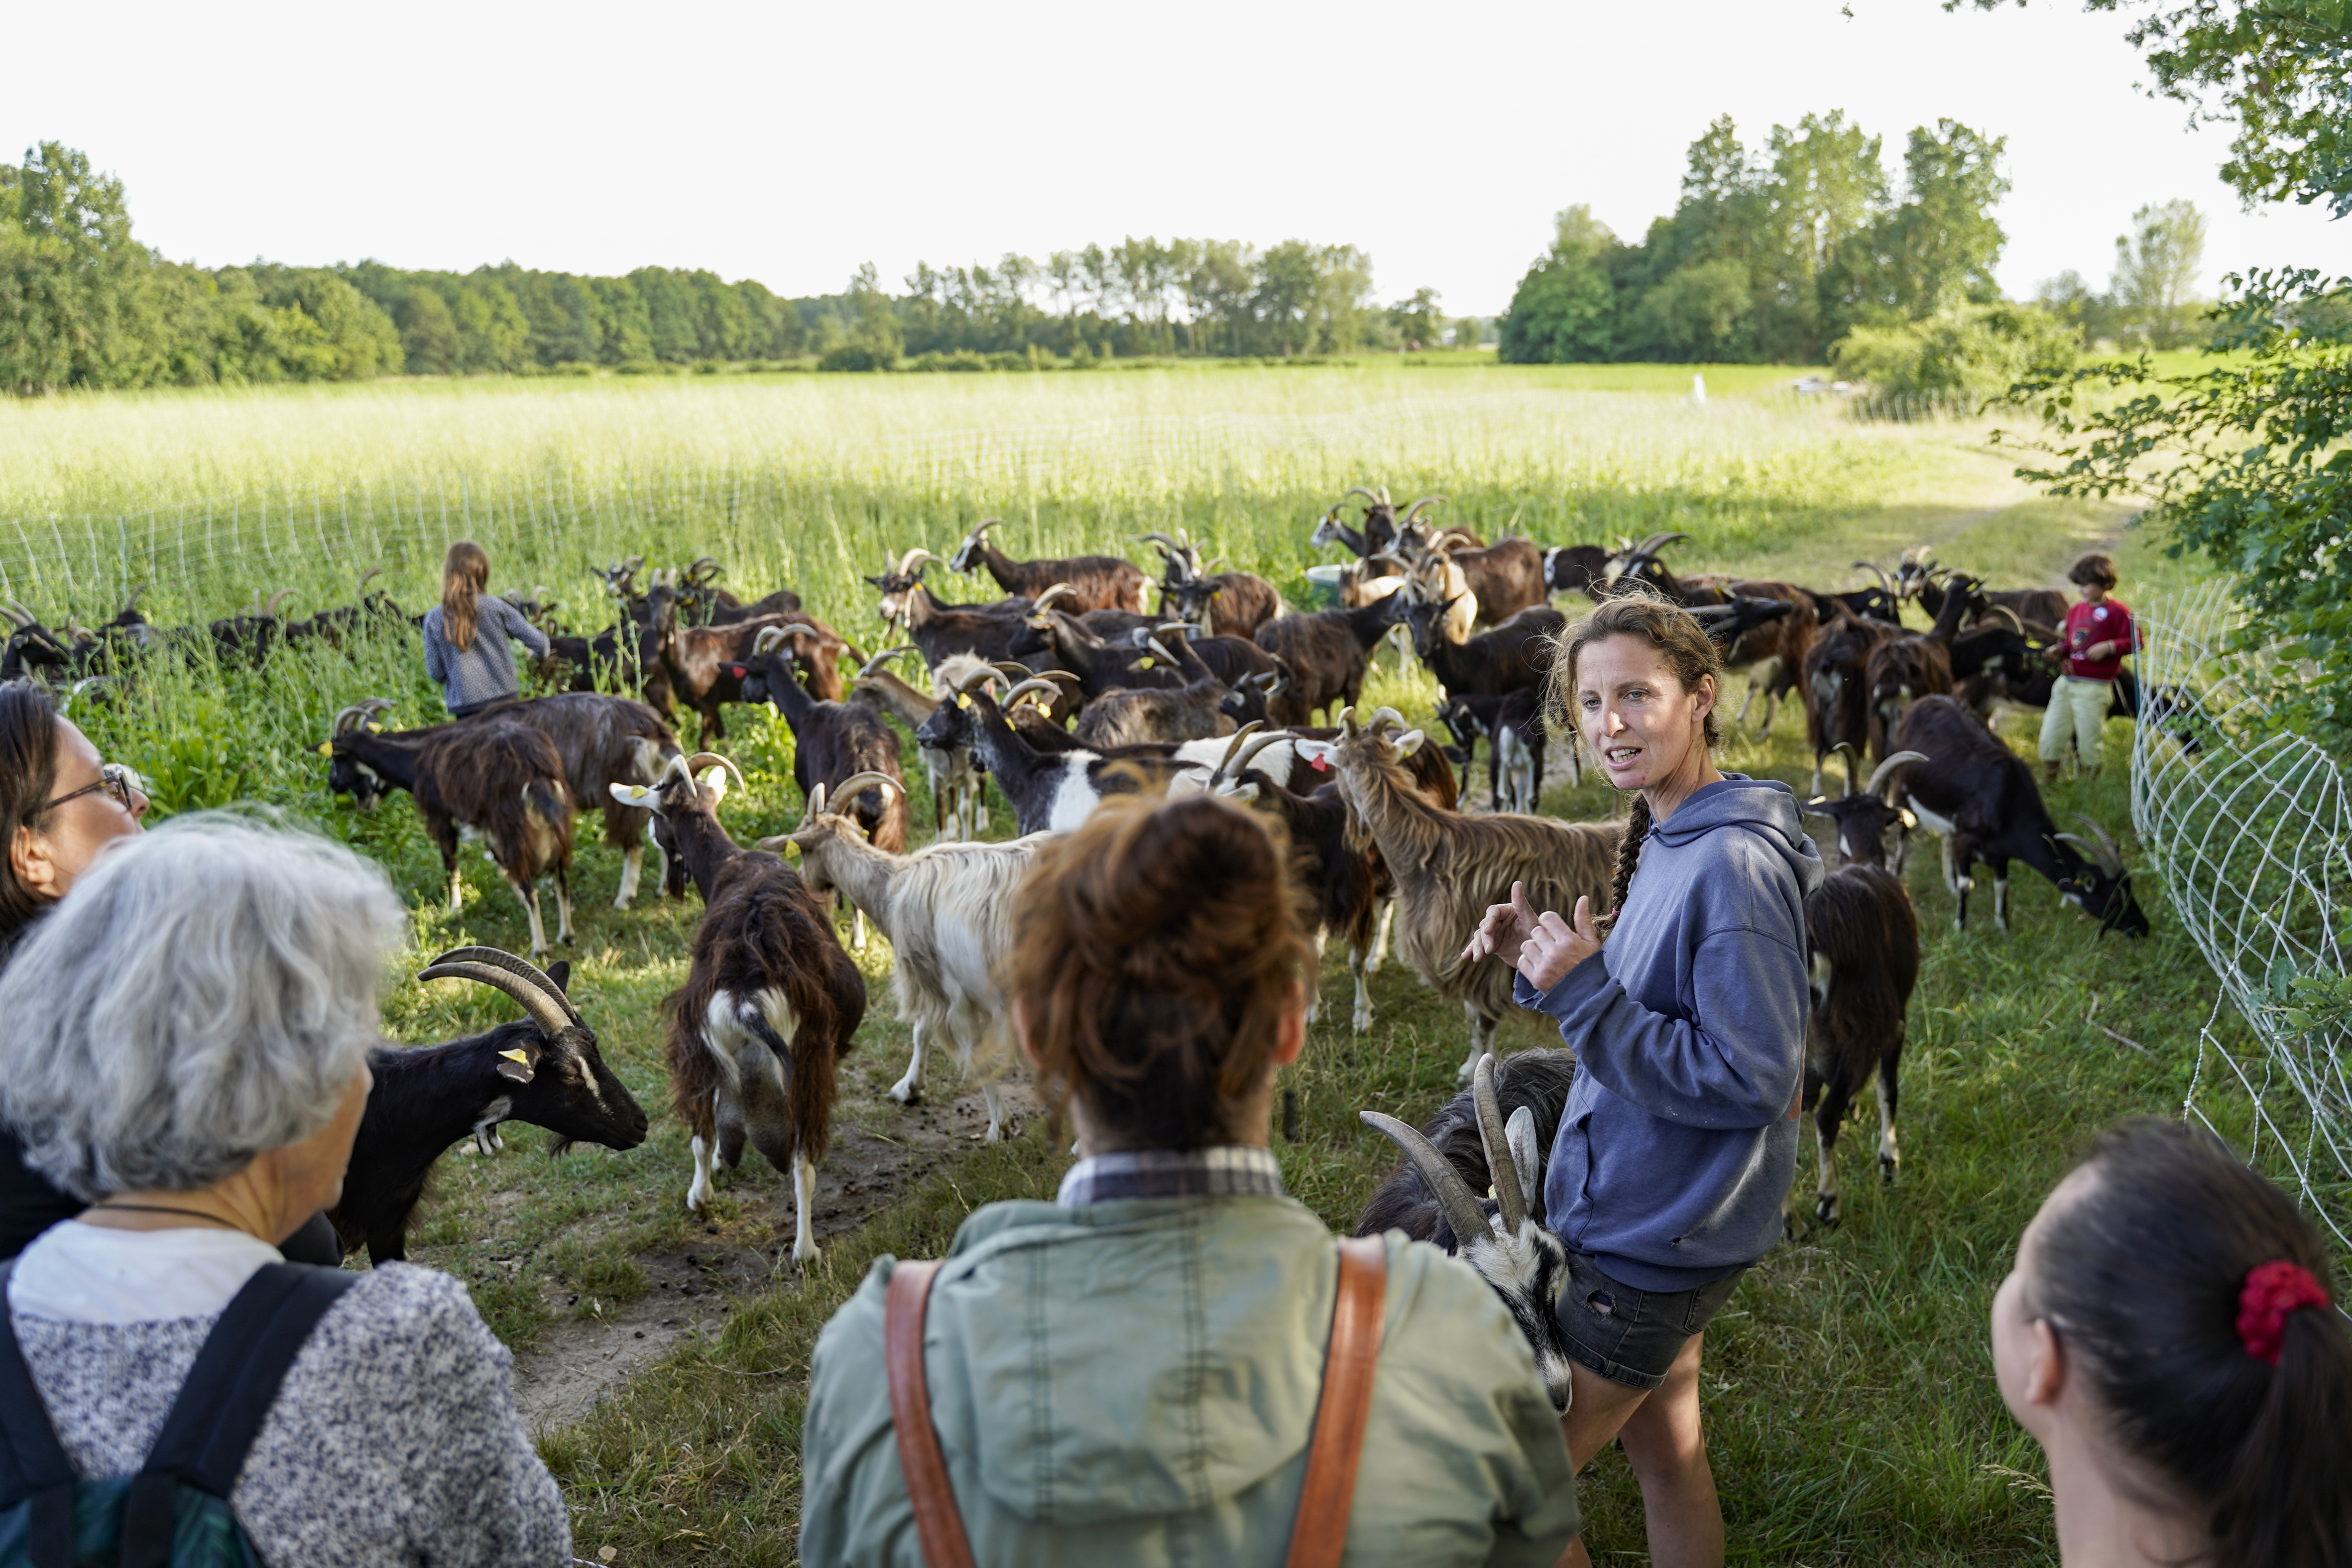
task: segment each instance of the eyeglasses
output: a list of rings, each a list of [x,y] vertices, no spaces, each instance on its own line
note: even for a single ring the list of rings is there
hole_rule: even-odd
[[[132,770],[122,764],[108,763],[101,766],[100,779],[96,782],[43,803],[36,811],[37,816],[83,795],[105,790],[126,811],[134,809],[132,795],[144,793],[142,782]]]

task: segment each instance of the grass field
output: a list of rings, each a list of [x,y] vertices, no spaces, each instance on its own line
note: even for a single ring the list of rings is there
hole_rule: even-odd
[[[2116,545],[2132,603],[2189,579],[2112,509],[2036,499],[1975,425],[1862,426],[1772,391],[1793,372],[1709,374],[1710,402],[1690,405],[1686,367],[1356,368],[1139,370],[1087,376],[774,377],[418,384],[89,399],[0,406],[0,574],[33,606],[97,612],[142,577],[165,617],[218,615],[254,589],[291,585],[324,603],[379,560],[397,597],[422,608],[442,544],[462,529],[490,545],[503,584],[548,583],[595,624],[583,566],[628,552],[671,563],[708,551],[753,590],[788,582],[856,641],[872,635],[871,593],[856,581],[887,548],[946,547],[977,517],[1002,514],[1019,553],[1124,547],[1148,529],[1188,526],[1230,560],[1301,591],[1313,517],[1353,482],[1453,497],[1449,516],[1492,533],[1513,524],[1548,543],[1676,527],[1694,535],[1675,562],[1847,586],[1850,563],[1921,542],[2005,585],[2045,582],[2094,541]],[[2040,1457],[2000,1411],[1985,1348],[1984,1316],[2019,1229],[2090,1131],[2125,1112],[2177,1110],[2216,990],[2154,885],[2141,883],[2157,934],[2101,942],[2035,879],[2020,879],[2014,931],[1954,931],[1930,851],[1911,870],[1927,949],[1905,1068],[1904,1171],[1889,1189],[1866,1180],[1868,1131],[1845,1141],[1846,1220],[1778,1248],[1747,1281],[1708,1338],[1707,1423],[1736,1557],[1776,1563],[2054,1561]],[[683,975],[695,905],[609,909],[619,858],[587,829],[578,868],[577,995],[616,1070],[656,1115],[644,1149],[551,1158],[526,1128],[496,1157],[451,1156],[412,1257],[460,1275],[548,1400],[543,1447],[573,1504],[578,1554],[631,1563],[782,1564],[794,1560],[801,1392],[814,1333],[878,1253],[935,1254],[973,1205],[1050,1192],[1067,1159],[1034,1124],[987,1149],[946,1065],[934,1062],[925,1110],[888,1101],[908,1041],[877,1005],[846,1069],[837,1148],[820,1187],[827,1255],[803,1277],[789,1262],[789,1185],[755,1160],[690,1220],[684,1132],[666,1110],[655,1005]],[[438,716],[411,647],[397,639],[236,675],[163,674],[121,707],[82,715],[103,749],[152,774],[164,810],[258,799],[382,860],[415,910],[412,960],[467,939],[520,948],[520,913],[484,862],[470,861],[463,911],[441,911],[438,861],[402,801],[363,817],[328,797],[316,746],[334,709],[372,692],[397,698],[396,723]],[[1461,1016],[1393,965],[1376,978],[1374,1029],[1350,1036],[1342,966],[1298,1069],[1302,1139],[1279,1149],[1293,1192],[1346,1229],[1391,1152],[1354,1117],[1368,1106],[1419,1121],[1452,1091]],[[788,731],[737,710],[732,749],[751,784],[723,813],[739,841],[797,819]],[[397,984],[385,1005],[394,1036],[428,1041],[505,1016],[506,1004],[477,988]],[[1595,1560],[1641,1559],[1639,1497],[1612,1453],[1584,1483]],[[1785,715],[1769,744],[1736,739],[1724,765],[1805,783],[1799,722]],[[2089,811],[2130,840],[2121,769],[2058,789],[2053,809]],[[1425,717],[1433,689],[1385,661],[1368,697]],[[1544,809],[1574,818],[1607,815],[1605,791],[1552,784]],[[206,542],[172,573],[155,518]],[[888,962],[878,940],[861,962],[878,988]]]

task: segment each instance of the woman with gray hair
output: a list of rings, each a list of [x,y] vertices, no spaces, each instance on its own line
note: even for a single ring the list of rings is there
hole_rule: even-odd
[[[84,1480],[138,1471],[221,1312],[311,1214],[335,1203],[371,1082],[366,1054],[377,1037],[376,984],[404,933],[404,913],[381,872],[341,847],[237,818],[185,817],[110,852],[26,941],[0,980],[0,1112],[32,1168],[91,1206],[43,1234],[8,1268],[7,1320],[65,1453]],[[228,1500],[263,1560],[313,1567],[565,1563],[571,1540],[563,1501],[515,1413],[509,1354],[478,1316],[460,1282],[435,1271],[392,1263],[360,1277],[326,1310],[288,1372]]]

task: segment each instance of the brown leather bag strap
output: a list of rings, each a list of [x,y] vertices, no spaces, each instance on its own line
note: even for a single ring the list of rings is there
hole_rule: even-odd
[[[885,1333],[888,1389],[898,1449],[911,1503],[921,1551],[928,1568],[972,1568],[973,1560],[930,1412],[923,1344],[928,1297],[941,1263],[935,1261],[898,1261],[887,1288]]]
[[[1341,1239],[1336,1307],[1324,1377],[1298,1510],[1286,1559],[1286,1568],[1337,1568],[1345,1546],[1362,1446],[1369,1420],[1375,1370],[1383,1333],[1386,1255],[1382,1238],[1374,1237]]]

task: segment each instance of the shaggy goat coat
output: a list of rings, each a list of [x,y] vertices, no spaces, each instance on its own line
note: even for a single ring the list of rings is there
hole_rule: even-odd
[[[1679,1291],[1712,1281],[1758,1260],[1778,1237],[1794,1171],[1810,989],[1802,903],[1825,874],[1787,784],[1731,774],[1696,792],[1651,830],[1620,916],[1603,948],[1540,995],[1520,978],[1514,997],[1554,1018],[1580,1064],[1546,1168],[1545,1204],[1553,1228],[1572,1249],[1593,1256],[1604,1272],[1643,1291]]]

